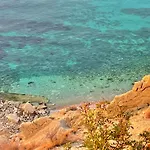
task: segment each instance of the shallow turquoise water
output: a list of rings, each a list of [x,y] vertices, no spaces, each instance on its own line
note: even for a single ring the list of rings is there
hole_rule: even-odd
[[[138,80],[144,75],[150,73],[150,0],[136,0],[132,1],[126,0],[81,0],[23,0],[1,0],[0,5],[0,85],[1,91],[9,92],[33,94],[46,96],[53,102],[60,104],[65,104],[78,103],[79,101],[88,100],[111,99],[115,94],[119,94],[130,89],[133,82]]]

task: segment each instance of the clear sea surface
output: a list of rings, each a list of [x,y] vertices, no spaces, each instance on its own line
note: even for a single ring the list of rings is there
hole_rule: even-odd
[[[1,0],[0,3],[0,91],[5,92],[39,95],[47,97],[50,101],[59,105],[64,105],[78,103],[81,101],[92,101],[106,99],[111,100],[116,94],[120,94],[131,89],[132,83],[141,79],[143,75],[150,74],[150,0],[22,0]]]

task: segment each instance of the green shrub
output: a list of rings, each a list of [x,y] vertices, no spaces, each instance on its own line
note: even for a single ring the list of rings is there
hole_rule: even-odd
[[[70,150],[71,148],[72,147],[70,142],[67,143],[63,145],[64,150]]]
[[[107,115],[107,110],[99,105],[97,109],[90,109],[88,105],[85,105],[85,107],[82,107],[82,113],[84,117],[83,123],[86,129],[84,143],[85,147],[86,147],[90,150],[121,150],[125,149],[136,150],[148,150],[147,144],[150,143],[150,133],[148,132],[144,132],[140,134],[141,140],[139,141],[134,141],[129,137],[133,136],[129,133],[129,129],[132,128],[131,123],[130,125],[129,119],[131,115],[128,113],[123,113],[120,107],[120,112],[117,116],[109,117]]]

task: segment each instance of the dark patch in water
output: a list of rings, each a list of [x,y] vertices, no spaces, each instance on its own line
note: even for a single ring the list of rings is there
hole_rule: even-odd
[[[4,50],[0,49],[0,59],[2,59],[7,56],[7,54]]]
[[[28,85],[35,84],[33,83],[35,82],[32,81],[28,82]]]
[[[136,34],[136,35],[140,37],[145,38],[147,40],[148,37],[149,39],[150,35],[150,28],[143,28],[145,27],[142,28],[134,33]]]
[[[28,86],[31,87],[35,85],[35,82],[31,81],[29,83],[28,81]]]
[[[121,9],[121,12],[126,14],[130,14],[133,15],[131,14],[136,15],[141,17],[145,17],[143,18],[148,17],[150,16],[150,8],[127,8],[125,9]]]
[[[67,31],[71,30],[71,28],[62,24],[55,24],[51,22],[43,22],[31,21],[27,21],[19,24],[16,24],[15,28],[18,29],[16,28],[20,28],[20,26],[24,29],[29,29],[32,33],[32,31],[38,33],[44,33],[52,30],[61,31]]]
[[[46,22],[45,20],[45,22],[31,21],[20,19],[13,19],[9,20],[1,19],[0,17],[0,20],[1,26],[4,28],[0,28],[0,32],[4,32],[17,31],[17,32],[20,31],[27,32],[27,35],[29,31],[35,33],[43,33],[48,32],[53,30],[56,31],[67,31],[71,30],[71,27],[65,25],[60,23],[59,24],[51,22]]]
[[[8,42],[11,41],[15,43],[18,43],[18,48],[23,48],[26,44],[30,44],[28,45],[33,44],[38,44],[44,42],[44,38],[37,37],[27,36],[0,36],[0,39],[3,43],[4,41],[4,45],[2,42],[2,46],[7,47],[5,46],[9,46],[11,45],[5,42],[8,41]]]

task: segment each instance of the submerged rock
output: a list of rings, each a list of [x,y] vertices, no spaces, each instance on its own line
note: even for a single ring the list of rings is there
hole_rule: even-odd
[[[2,59],[7,56],[7,54],[4,50],[0,49],[0,59]]]
[[[0,98],[2,98],[4,100],[14,101],[27,102],[42,102],[47,103],[48,101],[48,99],[42,96],[35,96],[26,94],[22,94],[10,93],[0,93]]]

